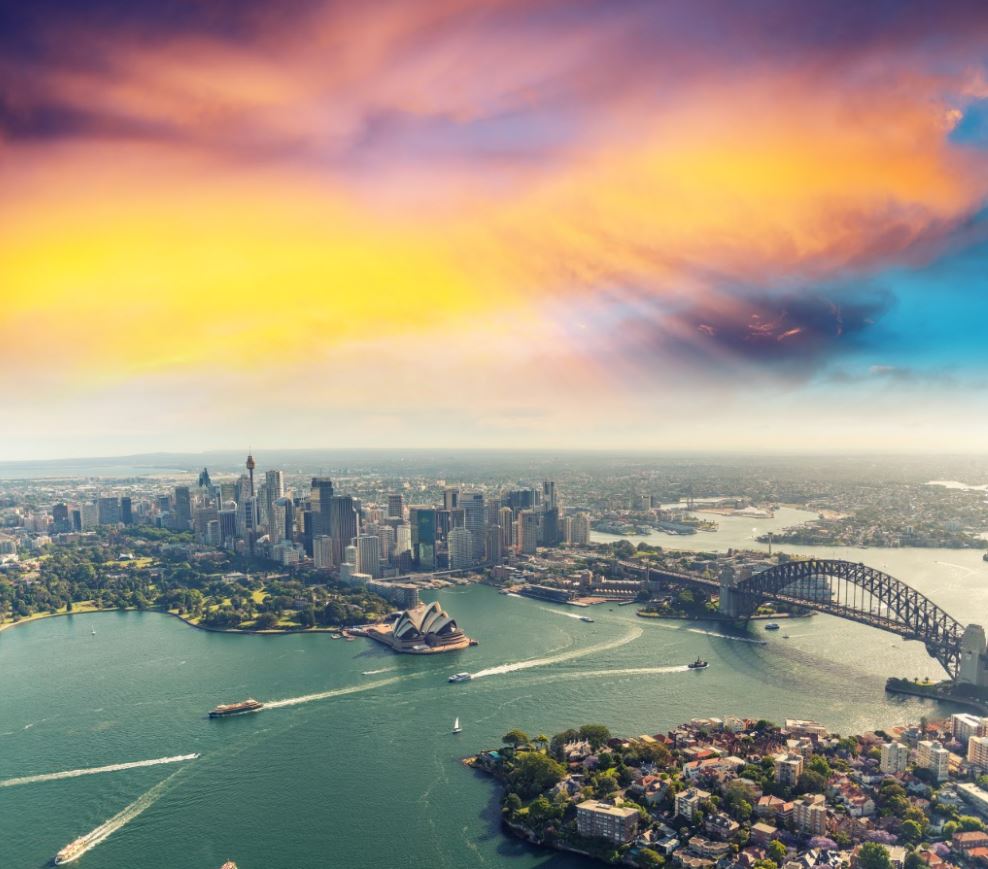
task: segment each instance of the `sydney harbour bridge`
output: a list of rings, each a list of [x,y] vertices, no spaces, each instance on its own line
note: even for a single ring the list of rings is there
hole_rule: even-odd
[[[915,589],[888,574],[860,563],[831,559],[790,560],[749,576],[739,576],[730,568],[718,579],[656,570],[633,562],[621,561],[621,567],[634,570],[646,580],[667,580],[690,583],[718,590],[720,615],[738,622],[747,622],[764,602],[777,602],[807,608],[878,628],[906,639],[922,642],[929,654],[939,662],[956,683],[988,687],[988,659],[985,630],[978,624],[963,625]]]

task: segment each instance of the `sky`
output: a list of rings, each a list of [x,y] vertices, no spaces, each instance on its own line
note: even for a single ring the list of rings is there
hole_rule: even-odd
[[[988,11],[982,2],[858,2],[759,0],[376,0],[372,3],[238,0],[0,0],[0,458],[19,459],[231,448],[460,447],[779,451],[983,451],[988,441]]]

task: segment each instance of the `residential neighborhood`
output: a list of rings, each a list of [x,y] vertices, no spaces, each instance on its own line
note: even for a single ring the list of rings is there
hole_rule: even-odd
[[[548,737],[530,738],[518,729],[506,734],[502,747],[466,760],[470,765],[494,776],[504,783],[503,813],[506,830],[533,843],[590,855],[606,862],[640,866],[677,866],[683,869],[813,869],[820,866],[859,869],[969,869],[988,866],[988,719],[961,712],[944,721],[842,737],[814,721],[787,719],[782,725],[734,717],[692,720],[667,733],[616,738],[603,725],[589,725]]]

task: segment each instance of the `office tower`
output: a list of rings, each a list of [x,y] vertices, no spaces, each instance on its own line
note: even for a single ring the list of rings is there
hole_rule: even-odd
[[[556,493],[556,485],[554,481],[544,481],[542,485],[542,506],[545,511],[551,510],[557,508]]]
[[[313,562],[316,569],[325,570],[331,570],[335,565],[333,557],[333,543],[332,538],[327,535],[317,535],[313,540]]]
[[[327,477],[313,477],[311,481],[310,495],[311,527],[313,536],[325,535],[332,536],[330,516],[334,494],[334,489],[331,479]]]
[[[410,507],[411,531],[414,560],[421,569],[428,570],[435,569],[436,561],[436,508],[425,506]]]
[[[235,540],[237,536],[237,518],[238,510],[236,502],[232,501],[227,501],[225,507],[219,510],[219,515],[221,542],[225,546],[231,541]]]
[[[544,510],[542,514],[542,539],[545,546],[557,546],[561,540],[559,510],[555,506]]]
[[[215,521],[218,527],[219,517],[217,508],[211,506],[196,510],[193,519],[193,526],[195,533],[196,541],[203,543],[209,543],[209,524]]]
[[[334,558],[338,563],[343,560],[345,548],[358,536],[359,527],[354,499],[349,496],[341,496],[333,495],[330,501],[330,520],[329,533],[334,541]]]
[[[222,542],[221,524],[218,518],[209,520],[206,530],[206,543],[213,546],[219,546]],[[214,511],[218,515],[218,511]]]
[[[71,511],[71,530],[76,531],[81,531],[83,526],[82,523],[82,511],[78,508],[73,508]]]
[[[570,542],[574,545],[588,545],[590,542],[590,519],[587,513],[582,513],[572,517],[571,536]]]
[[[500,525],[487,525],[486,533],[485,560],[492,563],[499,563],[503,558],[504,553],[503,534],[503,530]]]
[[[513,532],[514,524],[514,519],[513,512],[510,507],[506,506],[500,509],[498,513],[498,523],[502,530],[502,542],[505,553],[512,548],[514,544],[514,536]]]
[[[178,530],[183,531],[187,530],[191,527],[192,511],[191,489],[187,486],[177,486],[174,490],[175,509],[173,519],[173,527]]]
[[[380,554],[382,566],[391,562],[393,558],[394,554],[396,534],[394,528],[389,526],[378,526],[376,533],[380,541]]]
[[[121,521],[126,525],[130,525],[134,523],[133,514],[132,499],[128,495],[120,498],[121,512]]]
[[[410,524],[406,523],[395,526],[395,536],[394,555],[396,562],[404,552],[411,553],[412,547],[412,537]]]
[[[252,496],[246,496],[243,500],[237,503],[237,536],[248,541],[252,541],[256,528],[256,499]]]
[[[533,510],[523,510],[518,513],[517,528],[517,537],[516,548],[519,554],[535,554],[537,550],[538,536],[538,514]]]
[[[226,482],[219,485],[219,495],[221,502],[236,501],[238,494],[238,482]]]
[[[437,540],[441,542],[447,541],[450,530],[456,526],[453,521],[452,514],[456,513],[460,514],[461,521],[459,527],[463,527],[462,518],[462,510],[457,509],[453,511],[442,509],[437,509],[436,514]]]
[[[508,506],[516,513],[524,509],[530,509],[536,506],[535,501],[535,494],[534,490],[513,490],[508,493]]]
[[[281,470],[270,470],[265,473],[264,494],[265,516],[268,532],[272,539],[277,536],[279,541],[284,538],[284,527],[277,531],[274,526],[278,524],[279,519],[276,515],[275,505],[284,495],[284,476]]]
[[[71,525],[68,506],[63,503],[53,505],[52,512],[53,529],[55,533],[65,533],[71,531]]]
[[[100,524],[100,516],[98,504],[90,503],[82,505],[81,510],[81,530],[90,530],[96,527]]]
[[[198,477],[198,485],[201,489],[210,490],[212,489],[212,484],[208,469],[204,467]]]
[[[381,577],[380,560],[380,540],[376,535],[366,534],[356,536],[356,565],[358,573],[366,574],[376,579]]]
[[[449,567],[453,570],[465,569],[475,562],[473,555],[473,534],[465,528],[454,528],[449,534]]]
[[[99,497],[97,504],[98,525],[112,525],[120,523],[121,519],[120,500],[116,497]]]
[[[470,532],[473,550],[472,555],[474,562],[480,562],[483,558],[483,553],[485,542],[484,530],[485,526],[485,506],[483,494],[479,492],[461,493],[458,504],[464,509],[464,527]]]
[[[450,487],[443,490],[443,508],[448,511],[450,511],[460,506],[460,493],[459,489]]]
[[[404,518],[404,504],[402,494],[398,493],[393,493],[388,495],[387,517],[392,518],[396,518],[400,519]]]

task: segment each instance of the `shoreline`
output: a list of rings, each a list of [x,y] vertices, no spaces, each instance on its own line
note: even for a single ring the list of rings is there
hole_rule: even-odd
[[[335,634],[345,638],[348,628],[321,627],[290,629],[279,628],[259,630],[235,628],[220,628],[207,626],[193,622],[178,613],[158,607],[149,607],[143,610],[133,607],[115,607],[73,610],[69,612],[45,613],[33,614],[15,621],[7,621],[0,624],[0,632],[19,626],[58,617],[91,615],[118,612],[151,612],[169,616],[177,619],[192,628],[208,632],[265,636],[274,636],[308,634]]]

